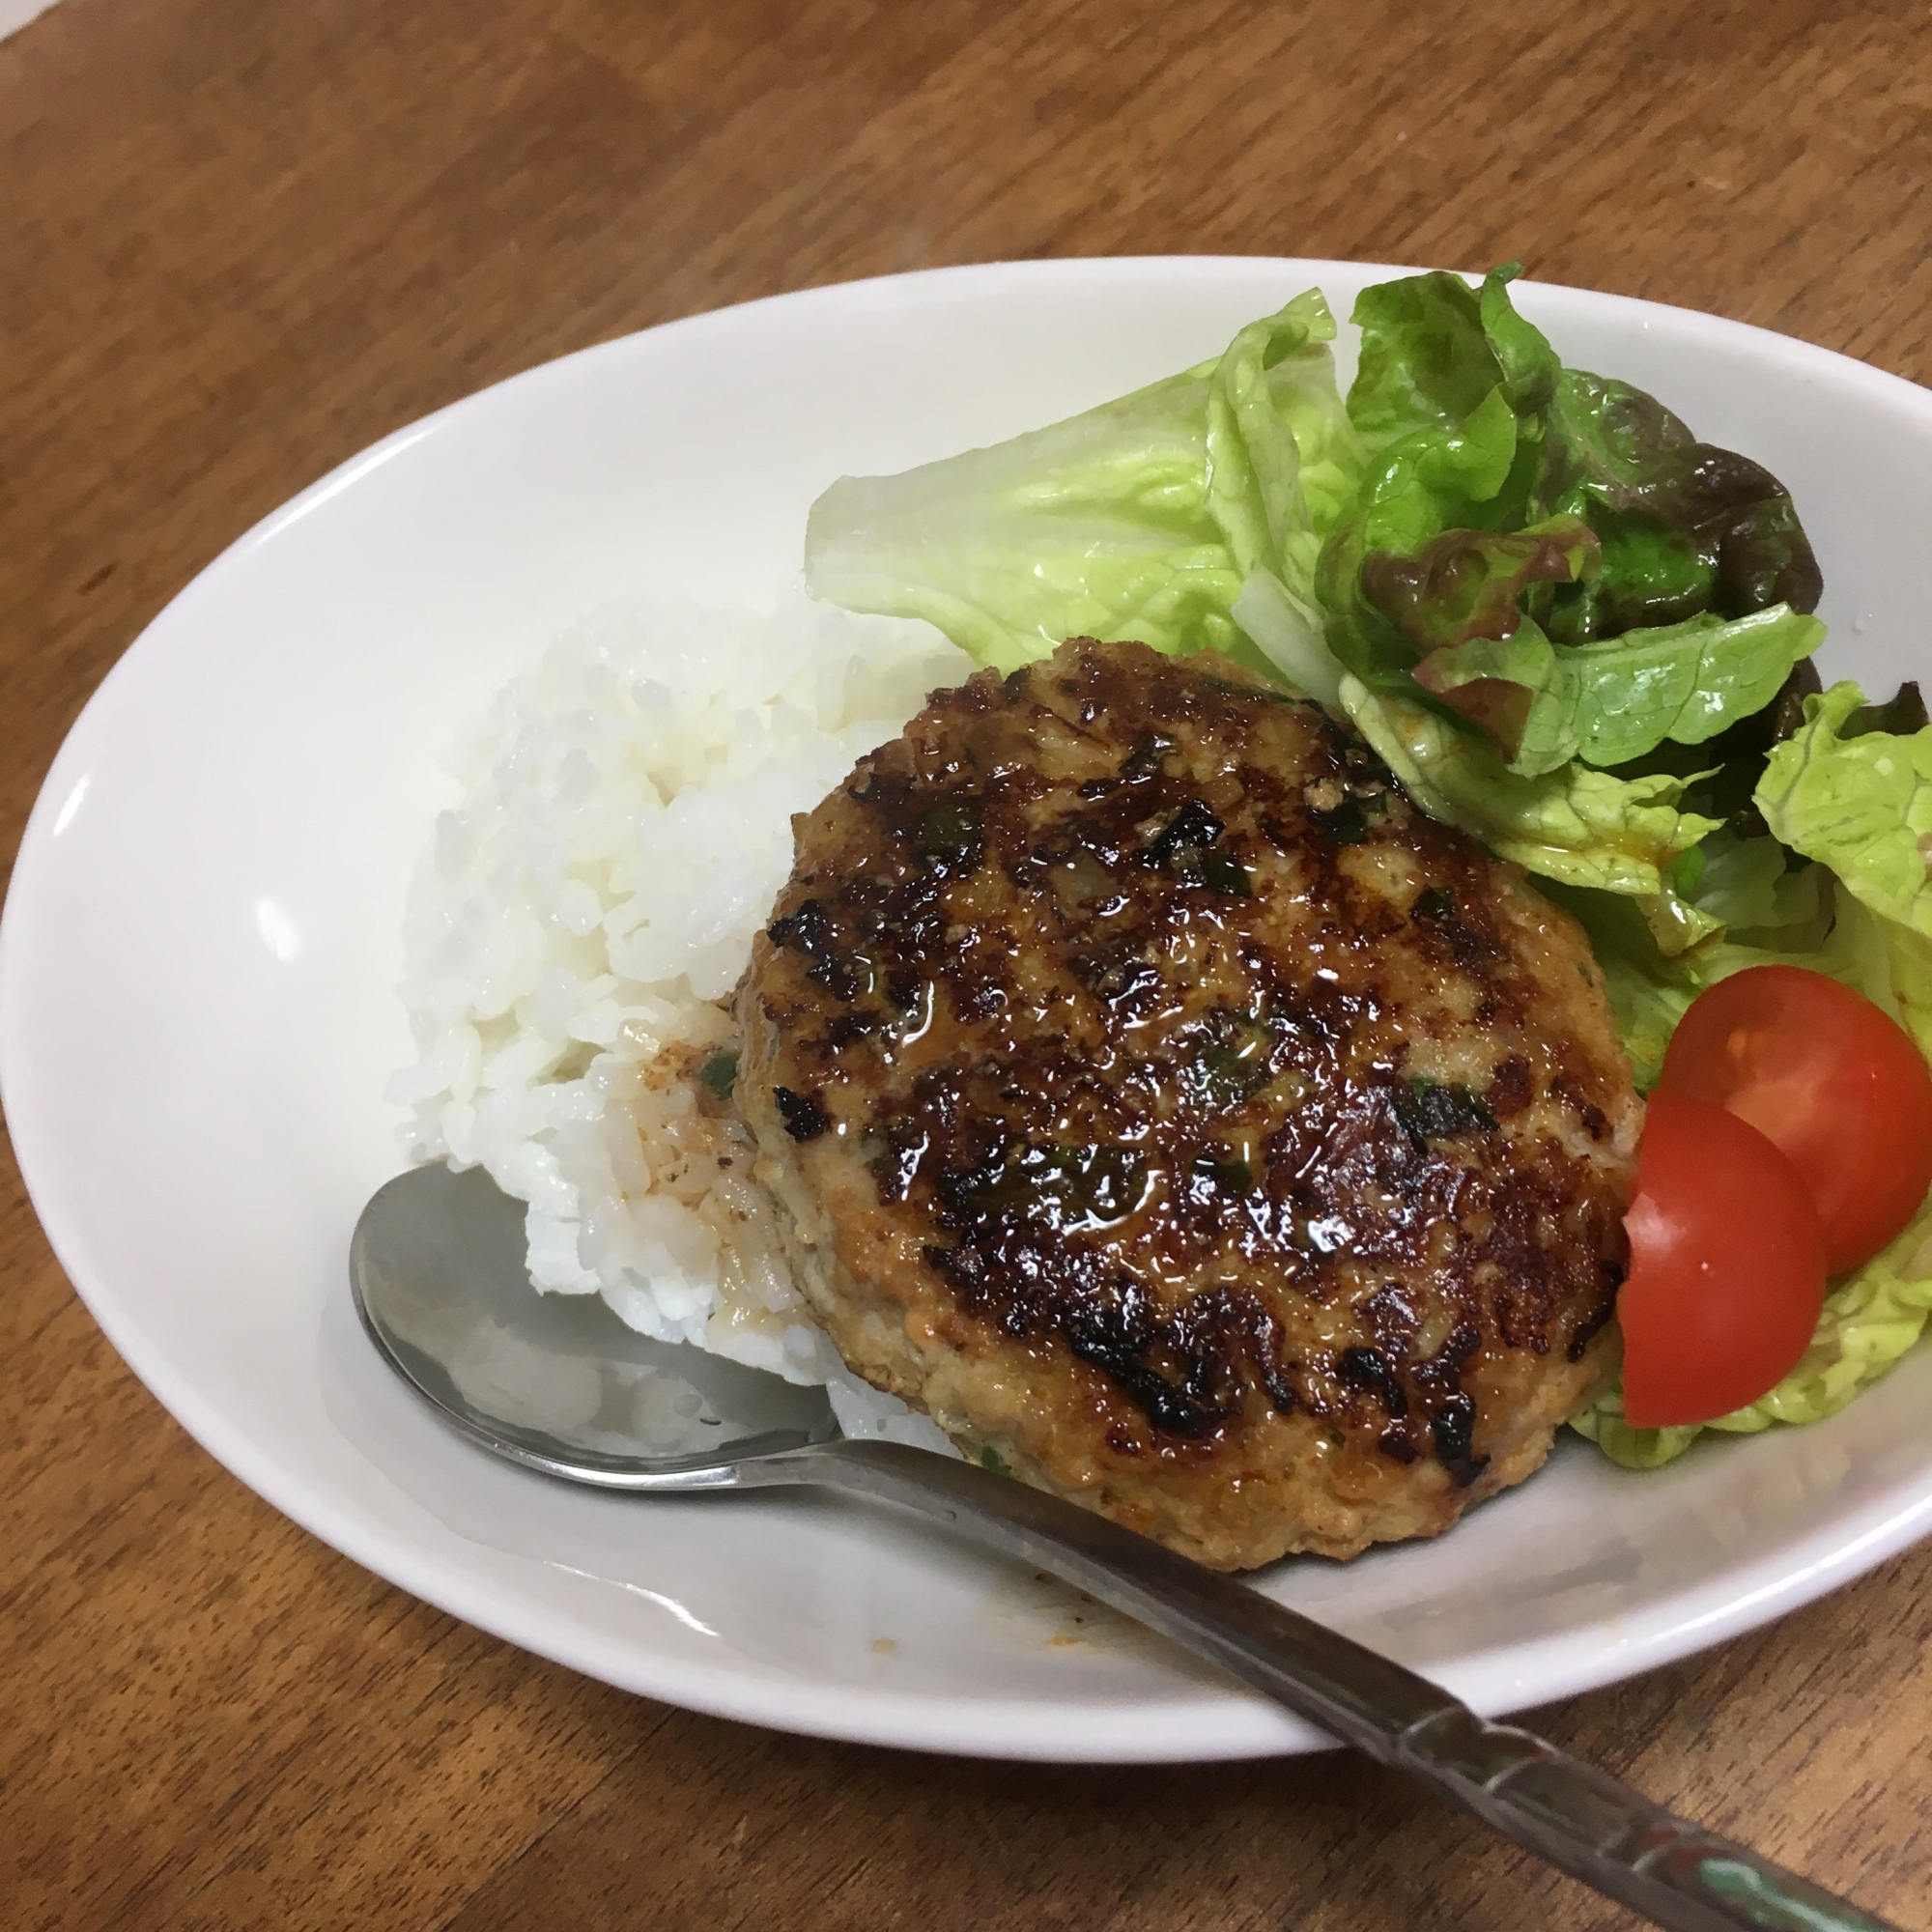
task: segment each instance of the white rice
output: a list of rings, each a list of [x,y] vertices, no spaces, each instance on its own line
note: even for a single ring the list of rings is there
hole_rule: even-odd
[[[634,1328],[830,1389],[845,1431],[943,1444],[935,1426],[849,1375],[790,1282],[768,1197],[752,1179],[753,1144],[736,1117],[703,1105],[694,1083],[708,1054],[734,1044],[728,1001],[792,863],[791,814],[810,810],[867,752],[896,734],[932,688],[960,682],[972,666],[926,624],[855,615],[797,599],[762,615],[673,603],[608,608],[576,626],[497,697],[485,723],[450,762],[465,799],[440,816],[409,893],[404,993],[420,1057],[391,1080],[388,1097],[411,1110],[404,1139],[412,1158],[483,1166],[505,1191],[526,1203],[530,1274],[544,1291],[599,1294]]]

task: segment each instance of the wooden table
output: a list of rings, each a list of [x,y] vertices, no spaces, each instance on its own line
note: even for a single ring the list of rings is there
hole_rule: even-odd
[[[1932,380],[1932,17],[1924,5],[1767,0],[1581,7],[1483,0],[1432,10],[1373,0],[1302,5],[680,0],[67,0],[0,47],[0,661],[5,672],[4,848],[11,852],[46,763],[90,690],[163,601],[260,515],[387,430],[539,359],[672,317],[810,283],[958,261],[1120,252],[1289,253],[1471,266],[1520,256],[1539,276],[1740,316]],[[4,1184],[4,1503],[0,1503],[0,1927],[921,1927],[921,1932],[1604,1928],[1633,1921],[1372,1768],[1342,1759],[1106,1772],[956,1763],[764,1734],[631,1699],[517,1652],[397,1593],[283,1520],[217,1467],[122,1368],[57,1270],[11,1164]],[[1932,1547],[1764,1633],[1534,1718],[1557,1741],[1914,1927],[1932,1926]]]

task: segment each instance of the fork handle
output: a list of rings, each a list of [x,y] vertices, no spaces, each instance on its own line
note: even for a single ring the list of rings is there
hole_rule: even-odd
[[[1895,1928],[1742,1846],[1676,1816],[1612,1777],[1518,1726],[1491,1722],[1418,1674],[1239,1583],[1070,1502],[972,1465],[891,1442],[840,1440],[737,1464],[732,1488],[802,1483],[862,1495],[935,1518],[981,1546],[1048,1571],[1214,1663],[1338,1740],[1418,1778],[1504,1836],[1673,1932],[1899,1932]]]

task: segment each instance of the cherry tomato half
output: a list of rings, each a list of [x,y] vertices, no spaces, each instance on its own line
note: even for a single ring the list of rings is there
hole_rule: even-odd
[[[1830,1271],[1834,1274],[1870,1259],[1904,1228],[1932,1187],[1932,1071],[1909,1036],[1877,1006],[1825,976],[1789,965],[1747,968],[1709,988],[1692,1003],[1668,1043],[1659,1088],[1719,1105],[1747,1122],[1775,1143],[1796,1168],[1817,1208]]]
[[[1659,1090],[1647,1106],[1634,1195],[1625,1222],[1631,1244],[1630,1269],[1616,1305],[1625,1343],[1624,1404],[1627,1421],[1640,1428],[1699,1424],[1763,1396],[1796,1365],[1812,1337],[1826,1291],[1825,1252],[1815,1209],[1794,1166],[1765,1135],[1731,1112],[1676,1092]]]

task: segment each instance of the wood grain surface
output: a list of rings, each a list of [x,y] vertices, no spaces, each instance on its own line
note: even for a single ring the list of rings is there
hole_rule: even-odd
[[[1932,14],[1924,4],[1219,4],[649,0],[66,0],[0,46],[0,842],[11,853],[48,759],[92,688],[165,600],[253,521],[375,438],[487,382],[619,332],[773,291],[928,265],[1021,256],[1182,252],[1291,253],[1471,267],[1518,256],[1540,277],[1709,308],[1932,379]],[[0,1926],[152,1928],[918,1927],[921,1932],[1611,1928],[1634,1921],[1371,1767],[1339,1759],[1096,1772],[951,1762],[769,1735],[629,1698],[517,1652],[399,1594],[289,1524],[215,1466],[122,1367],[60,1274],[10,1163],[0,1208]],[[1916,1551],[1766,1632],[1532,1719],[1564,1745],[1914,1928],[1932,1927],[1932,1549]]]

